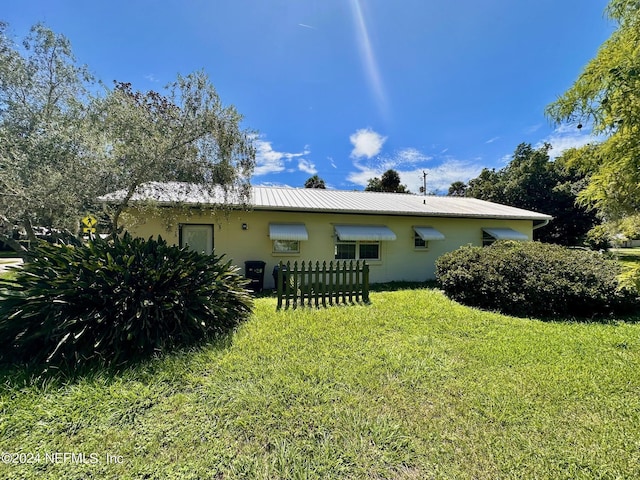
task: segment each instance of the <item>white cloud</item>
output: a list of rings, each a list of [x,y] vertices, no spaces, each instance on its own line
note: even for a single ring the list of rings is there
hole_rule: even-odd
[[[488,144],[494,143],[496,141],[500,139],[500,138],[501,137],[498,136],[494,137],[486,141],[485,143]]]
[[[351,153],[351,158],[363,158],[361,157],[371,158],[376,155],[378,155],[381,150],[383,145],[387,138],[369,128],[365,129],[360,129],[350,136],[350,141],[354,147]]]
[[[347,177],[347,181],[364,187],[368,185],[368,180],[375,177],[380,177],[384,171],[379,168],[354,163],[354,165],[358,171],[349,173]]]
[[[407,148],[397,152],[394,157],[394,160],[399,164],[414,164],[428,161],[432,159],[432,157],[426,155],[414,148]]]
[[[313,163],[309,161],[304,159],[300,159],[298,163],[298,169],[311,175],[315,175],[318,171]]]
[[[387,157],[379,157],[374,161],[365,162],[356,160],[353,164],[357,171],[353,172],[348,175],[347,180],[355,184],[365,186],[368,184],[368,180],[375,177],[380,177],[386,171],[390,169],[394,169],[402,176],[402,172],[414,169],[416,165],[427,162],[432,160],[433,158],[414,148],[406,148],[396,152],[393,156]]]
[[[513,153],[509,153],[511,154],[506,154],[501,157],[498,161],[497,164],[501,167],[508,165],[513,159]]]
[[[309,154],[310,150],[306,146],[303,152],[296,153],[282,152],[277,151],[272,148],[272,144],[273,143],[258,139],[253,141],[256,148],[256,167],[254,170],[254,175],[257,176],[273,173],[281,172],[287,169],[286,163],[291,161],[292,159],[302,157]]]
[[[148,74],[144,76],[145,79],[151,82],[155,83],[159,82],[159,78],[158,80],[153,74]]]
[[[524,129],[524,133],[527,134],[532,134],[539,130],[543,125],[544,124],[535,124],[537,125],[532,125]]]
[[[424,170],[427,172],[427,191],[442,194],[446,193],[453,182],[458,181],[468,182],[469,180],[478,176],[482,170],[482,166],[478,163],[470,161],[464,161],[452,159],[448,159],[436,167]],[[412,192],[418,192],[423,183],[422,169],[406,172],[399,172],[402,180]]]
[[[482,169],[481,160],[463,161],[447,157],[440,159],[441,163],[436,166],[426,167],[426,162],[432,165],[435,160],[432,156],[426,154],[414,148],[407,148],[397,152],[391,157],[379,158],[375,161],[354,161],[355,170],[346,177],[349,182],[366,187],[370,178],[379,177],[388,169],[395,169],[400,176],[401,183],[406,185],[410,191],[417,194],[423,185],[423,172],[427,172],[427,190],[431,192],[446,193],[451,183],[459,180],[466,182],[480,173]]]
[[[469,161],[464,161],[452,159],[447,159],[438,166],[430,168],[396,169],[401,178],[401,183],[406,185],[412,193],[418,193],[423,185],[423,172],[427,172],[427,191],[430,192],[446,193],[451,183],[458,181],[462,181],[466,182],[478,176],[482,169],[482,164]],[[377,167],[355,163],[357,171],[349,173],[347,180],[354,184],[366,187],[369,179],[376,177],[380,177],[385,170],[384,167]]]
[[[548,143],[552,145],[549,154],[551,158],[555,158],[559,156],[565,151],[572,148],[579,148],[591,143],[591,144],[600,142],[604,139],[593,134],[589,128],[578,129],[575,124],[564,124],[557,127],[553,133],[534,146],[539,149],[544,143]]]

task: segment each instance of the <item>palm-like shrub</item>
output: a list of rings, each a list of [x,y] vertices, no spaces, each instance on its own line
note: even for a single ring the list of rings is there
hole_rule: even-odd
[[[619,279],[620,267],[617,262],[595,252],[569,249],[561,246],[536,242],[495,242],[491,247],[462,247],[439,258],[436,263],[436,277],[441,287],[449,297],[464,304],[515,315],[548,317],[557,316],[592,317],[615,313],[623,313],[638,307],[638,291],[621,285]]]
[[[14,280],[0,280],[0,361],[73,366],[96,362],[106,365],[118,365],[134,359],[203,341],[232,329],[251,312],[251,297],[245,288],[246,282],[230,262],[222,262],[222,256],[206,255],[169,245],[163,240],[133,238],[128,235],[110,242],[96,240],[83,246],[53,245],[42,242],[33,249],[22,269],[18,270]]]

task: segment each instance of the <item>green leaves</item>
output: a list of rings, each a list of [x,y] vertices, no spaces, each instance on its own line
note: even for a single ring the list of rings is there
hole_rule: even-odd
[[[127,233],[123,238],[111,242],[97,241],[80,246],[40,244],[30,253],[28,261],[12,281],[0,281],[0,361],[72,366],[95,362],[116,365],[177,347],[203,341],[234,328],[251,310],[251,298],[244,286],[246,282],[235,267],[222,261],[222,256],[208,256],[169,245],[163,240],[131,238]]]
[[[511,162],[499,171],[484,169],[478,177],[471,180],[464,191],[464,195],[543,213],[553,216],[552,222],[543,228],[535,231],[535,238],[541,241],[566,245],[579,245],[586,233],[596,222],[595,213],[576,203],[578,192],[584,185],[587,173],[582,171],[576,166],[568,166],[569,160],[579,156],[575,151],[566,152],[567,158],[561,157],[552,161],[549,156],[550,145],[546,144],[539,148],[534,149],[530,144],[522,143],[515,150]],[[589,156],[589,149],[583,149],[583,156]],[[457,185],[458,192],[464,186]]]
[[[607,139],[598,146],[598,155],[601,160],[587,187],[581,194],[581,199],[596,207],[605,218],[616,219],[637,211],[640,207],[638,161],[640,150],[640,74],[640,3],[634,0],[611,0],[607,8],[608,16],[617,23],[617,28],[585,68],[572,86],[558,100],[547,107],[547,115],[557,122],[578,122],[591,124],[594,132],[607,135]]]
[[[105,165],[98,166],[86,120],[92,79],[86,68],[76,62],[68,40],[62,35],[57,35],[42,25],[35,25],[21,47],[4,35],[0,25],[0,216],[6,217],[11,226],[15,224],[29,224],[67,229],[75,233],[78,217],[96,192],[94,187]]]
[[[618,279],[620,267],[616,262],[596,253],[569,249],[560,246],[535,242],[497,242],[490,247],[463,247],[440,257],[436,263],[436,276],[442,288],[449,297],[464,304],[516,315],[549,317],[558,316],[592,317],[636,309],[640,306],[638,291],[622,288]]]

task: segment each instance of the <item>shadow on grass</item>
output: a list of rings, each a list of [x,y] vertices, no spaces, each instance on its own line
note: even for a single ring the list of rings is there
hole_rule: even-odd
[[[419,282],[397,281],[381,283],[376,283],[370,284],[369,291],[372,292],[383,292],[407,290],[432,289],[437,289],[438,287],[436,280],[428,280],[430,281]],[[256,298],[277,298],[277,291],[274,289],[266,289],[261,292],[252,294]]]
[[[94,362],[77,366],[58,366],[35,364],[0,364],[0,391],[7,389],[13,389],[23,387],[34,387],[42,389],[54,388],[78,383],[82,381],[88,381],[99,380],[103,383],[108,384],[124,376],[132,378],[150,378],[165,368],[167,364],[176,363],[187,365],[193,362],[194,357],[206,351],[221,352],[226,351],[232,346],[235,332],[230,332],[201,343],[180,347],[170,351],[160,352],[148,357],[139,357],[118,365],[109,365],[102,363]]]
[[[370,289],[371,292],[386,292],[408,290],[435,289],[439,288],[435,280],[430,280],[428,281],[418,282],[396,281],[371,284]]]
[[[505,311],[464,303],[458,300],[452,299],[451,300],[466,307],[473,308],[487,312],[508,316],[525,320],[538,320],[551,323],[562,323],[607,324],[614,325],[622,323],[640,323],[640,307],[633,311],[629,311],[588,316],[556,315],[544,315],[540,314],[536,315],[532,315],[521,312],[511,311]]]

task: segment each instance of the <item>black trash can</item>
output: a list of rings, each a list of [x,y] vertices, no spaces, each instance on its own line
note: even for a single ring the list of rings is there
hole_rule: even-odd
[[[278,286],[278,280],[279,264],[278,264],[276,265],[275,265],[272,273],[274,280],[274,290],[277,290]],[[288,282],[288,276],[287,269],[286,265],[283,265],[282,276],[282,284],[283,292],[285,287],[285,286]]]
[[[250,280],[250,284],[248,286],[249,289],[255,292],[260,292],[263,290],[264,282],[264,274],[266,262],[262,261],[245,261],[245,274],[246,278]]]

